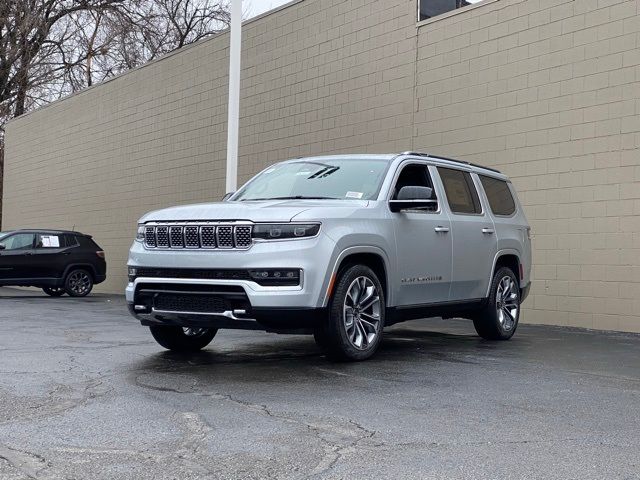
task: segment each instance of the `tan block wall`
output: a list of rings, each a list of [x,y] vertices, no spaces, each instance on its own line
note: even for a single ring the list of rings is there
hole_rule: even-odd
[[[308,154],[348,152],[389,152],[416,149],[456,156],[498,167],[513,177],[534,230],[534,288],[523,319],[528,322],[640,331],[640,48],[640,18],[637,0],[498,0],[416,26],[416,0],[304,0],[247,24],[243,34],[243,61],[240,176],[241,182],[274,161]],[[101,290],[120,292],[124,286],[126,255],[139,215],[149,210],[175,204],[218,199],[224,192],[228,35],[221,35],[8,124],[5,227],[41,226],[75,228],[92,233],[109,255],[110,278]]]
[[[523,319],[527,322],[640,332],[640,3],[636,0],[548,0],[500,1],[422,26],[419,31],[416,131],[416,147],[469,159],[501,169],[513,179],[533,229],[534,259],[534,285]]]

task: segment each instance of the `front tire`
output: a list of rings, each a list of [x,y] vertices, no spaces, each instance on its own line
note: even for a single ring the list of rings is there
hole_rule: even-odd
[[[339,275],[336,285],[335,292],[330,302],[329,315],[325,330],[315,338],[326,350],[329,357],[336,360],[347,361],[361,361],[370,358],[377,350],[382,340],[386,306],[383,288],[375,272],[365,265],[354,265],[343,270]]]
[[[521,306],[521,301],[519,283],[515,274],[510,268],[502,267],[495,274],[492,280],[490,294],[486,306],[473,320],[476,331],[482,338],[489,340],[509,340],[514,334],[518,325]]]
[[[93,285],[93,279],[91,274],[87,271],[83,269],[73,269],[67,276],[65,282],[65,290],[68,295],[72,297],[85,297],[92,291]]]
[[[207,346],[213,339],[217,333],[217,329],[207,328],[177,327],[171,326],[151,326],[150,329],[152,335],[159,345],[171,351],[186,353],[187,352],[196,352]]]
[[[64,288],[60,287],[45,287],[42,289],[44,293],[52,297],[60,297],[66,293]]]

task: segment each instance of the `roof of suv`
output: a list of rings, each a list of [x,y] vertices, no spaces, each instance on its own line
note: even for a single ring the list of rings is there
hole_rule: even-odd
[[[301,157],[291,160],[293,162],[297,161],[310,160],[322,161],[333,158],[347,160],[351,159],[356,160],[381,160],[390,162],[402,157],[410,157],[428,159],[443,166],[448,166],[463,167],[474,171],[478,173],[483,173],[506,178],[504,174],[498,170],[469,162],[426,153],[408,151],[397,154],[365,154],[343,155],[333,155],[306,157]]]

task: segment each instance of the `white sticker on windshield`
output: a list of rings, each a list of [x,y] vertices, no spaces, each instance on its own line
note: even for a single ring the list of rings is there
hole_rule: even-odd
[[[360,199],[363,197],[363,193],[361,192],[354,192],[350,191],[346,193],[346,198]]]
[[[308,171],[301,171],[294,174],[297,176],[306,176],[312,174],[312,172]]]

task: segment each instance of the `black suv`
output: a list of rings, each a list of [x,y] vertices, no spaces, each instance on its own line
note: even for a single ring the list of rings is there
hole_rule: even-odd
[[[92,240],[91,236],[77,232],[54,230],[18,230],[0,233],[0,286],[31,286],[41,288],[50,296],[61,296],[65,293],[74,297],[83,297],[90,293],[94,285],[103,282],[106,278],[106,264],[104,251]]]

